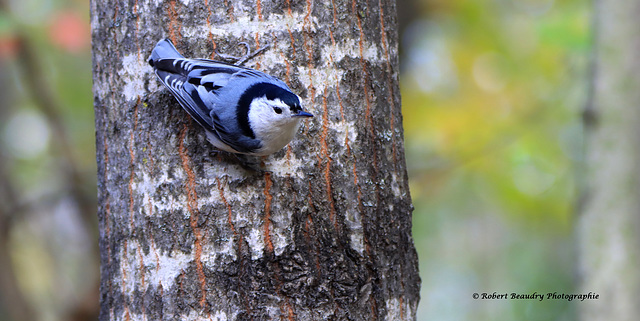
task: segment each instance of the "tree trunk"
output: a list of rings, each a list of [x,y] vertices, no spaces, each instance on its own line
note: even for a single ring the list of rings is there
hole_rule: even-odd
[[[101,263],[101,320],[121,319],[176,320],[264,320],[268,319],[305,320],[415,320],[420,284],[417,259],[411,236],[411,206],[404,156],[398,70],[395,0],[271,1],[212,0],[198,1],[120,1],[92,0],[93,70],[99,188],[99,208]],[[216,51],[239,55],[237,44],[244,40],[255,48],[270,43],[272,47],[247,65],[279,77],[302,97],[306,108],[316,116],[305,122],[295,140],[283,150],[263,160],[271,173],[245,171],[234,157],[224,154],[213,155],[214,147],[206,141],[205,134],[155,78],[146,61],[151,49],[162,37],[169,37],[186,57],[214,58]]]
[[[640,188],[640,90],[640,64],[638,58],[640,21],[637,16],[640,11],[639,1],[619,0],[595,0],[596,32],[593,89],[593,96],[585,112],[587,160],[586,190],[583,194],[578,229],[580,257],[579,265],[580,293],[599,293],[599,299],[579,305],[581,320],[636,320],[640,314],[640,272],[640,199],[638,195]]]

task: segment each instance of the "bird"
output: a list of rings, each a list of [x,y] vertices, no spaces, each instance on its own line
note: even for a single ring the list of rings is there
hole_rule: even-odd
[[[279,151],[293,139],[300,125],[301,120],[314,116],[303,109],[301,98],[293,92],[282,80],[257,70],[216,60],[186,58],[178,52],[171,40],[167,38],[159,41],[149,57],[148,61],[158,79],[171,93],[195,121],[205,129],[208,141],[217,149],[236,154],[254,156],[266,156]]]

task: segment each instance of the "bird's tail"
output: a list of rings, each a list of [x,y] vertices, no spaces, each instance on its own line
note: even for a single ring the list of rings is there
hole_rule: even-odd
[[[148,60],[149,64],[154,68],[156,63],[159,59],[167,59],[184,58],[177,50],[171,41],[167,37],[166,39],[160,40],[155,47],[152,52]]]

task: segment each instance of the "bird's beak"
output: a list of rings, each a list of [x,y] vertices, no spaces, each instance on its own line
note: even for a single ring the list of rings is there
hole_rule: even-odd
[[[298,112],[297,114],[293,114],[292,117],[312,117],[314,116],[310,113],[303,111]]]

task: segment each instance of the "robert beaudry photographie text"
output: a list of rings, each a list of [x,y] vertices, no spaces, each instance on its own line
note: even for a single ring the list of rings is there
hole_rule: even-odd
[[[534,292],[526,294],[516,293],[500,293],[496,292],[490,293],[482,292],[484,293],[473,293],[473,299],[490,300],[537,300],[541,301],[546,300],[561,300],[574,301],[595,300],[599,299],[599,294],[591,292],[583,294],[568,294],[555,292],[541,293]]]

